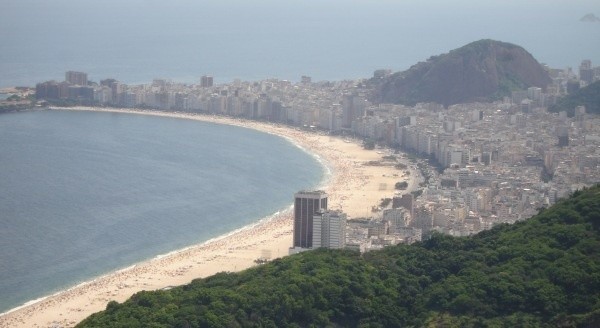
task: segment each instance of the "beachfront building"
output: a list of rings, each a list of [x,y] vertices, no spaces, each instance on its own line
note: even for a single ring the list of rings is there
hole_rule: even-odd
[[[321,212],[327,210],[327,194],[323,191],[301,191],[295,194],[294,209],[294,223],[293,244],[292,248],[289,253],[293,253],[292,249],[309,249],[313,247],[313,224],[314,216],[317,212]]]
[[[87,86],[88,84],[88,80],[87,73],[74,71],[67,71],[65,74],[65,81],[72,85]]]
[[[206,75],[201,77],[201,87],[204,88],[212,87],[213,85],[213,77],[211,76],[206,76]]]
[[[345,248],[347,217],[345,213],[338,211],[323,211],[315,214],[313,218],[313,238],[312,247],[315,248],[321,248],[319,247],[334,249],[341,249]]]

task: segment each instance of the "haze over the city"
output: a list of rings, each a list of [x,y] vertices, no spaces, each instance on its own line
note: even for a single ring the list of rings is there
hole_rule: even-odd
[[[88,72],[91,80],[114,78],[126,83],[146,83],[155,78],[165,78],[180,82],[196,82],[203,73],[213,75],[218,83],[229,82],[234,79],[255,80],[271,77],[296,81],[303,75],[313,76],[314,81],[369,77],[375,69],[403,70],[418,62],[476,40],[490,38],[523,46],[541,62],[557,68],[576,67],[583,58],[600,63],[600,23],[580,23],[580,18],[589,13],[600,15],[600,3],[591,0],[515,1],[367,1],[363,0],[289,1],[260,0],[256,1],[157,1],[149,0],[115,1],[39,1],[33,0],[17,1],[9,0],[4,3],[0,16],[0,42],[3,46],[0,55],[0,87],[20,85],[31,86],[40,81],[60,78],[68,69]]]

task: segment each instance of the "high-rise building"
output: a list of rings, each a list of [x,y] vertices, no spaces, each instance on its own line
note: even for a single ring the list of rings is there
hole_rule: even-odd
[[[352,122],[355,120],[364,116],[367,106],[366,99],[360,96],[355,95],[351,94],[344,94],[342,97],[342,126],[346,128],[352,127]]]
[[[393,200],[392,205],[393,209],[402,207],[406,209],[412,218],[414,218],[414,195],[410,193],[405,193],[407,194],[404,194],[400,197],[394,197]]]
[[[558,137],[558,146],[561,147],[567,147],[569,144],[569,130],[567,126],[559,126],[556,128],[556,132]]]
[[[304,84],[309,84],[313,81],[312,80],[310,76],[302,76],[301,79],[301,83]]]
[[[588,84],[593,82],[594,76],[594,72],[592,67],[591,60],[583,60],[580,66],[579,70],[580,80],[585,82]]]
[[[206,76],[206,75],[201,77],[201,87],[212,87],[213,85],[213,77],[211,76]]]
[[[48,82],[38,83],[36,86],[36,99],[58,99],[59,97],[59,86],[57,82],[55,81],[46,81]]]
[[[301,191],[295,194],[294,211],[294,225],[293,248],[312,248],[313,244],[313,225],[315,213],[327,210],[327,194],[323,191]]]
[[[334,249],[342,249],[345,247],[346,231],[346,214],[338,211],[324,211],[322,212],[317,212],[313,218],[313,231],[312,248],[318,248],[320,247]]]
[[[68,71],[65,75],[65,81],[73,85],[87,86],[88,82],[87,75],[87,73],[72,71]]]

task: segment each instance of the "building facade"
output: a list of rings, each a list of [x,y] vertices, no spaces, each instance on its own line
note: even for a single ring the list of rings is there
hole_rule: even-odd
[[[323,191],[302,191],[295,194],[294,211],[294,225],[293,248],[303,248],[308,249],[313,247],[313,228],[314,216],[317,212],[321,212],[327,209],[327,194]]]
[[[87,73],[81,72],[71,71],[67,71],[65,75],[65,81],[73,85],[86,86],[87,86],[88,82],[88,80]]]
[[[213,85],[213,77],[211,76],[202,76],[201,79],[201,87],[205,88],[208,87],[212,87]]]
[[[346,214],[338,211],[326,211],[322,212],[319,212],[314,215],[313,222],[313,235],[312,248],[321,248],[319,247],[334,249],[341,249],[345,248],[346,230],[346,224],[347,218]]]

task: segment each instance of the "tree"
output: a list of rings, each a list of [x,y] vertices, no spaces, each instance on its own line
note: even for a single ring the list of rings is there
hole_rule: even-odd
[[[105,311],[94,314],[80,323],[78,327],[330,327],[425,327],[429,326],[470,327],[522,327],[526,326],[599,327],[600,320],[600,266],[597,261],[600,256],[600,185],[576,193],[529,219],[512,225],[502,224],[473,236],[459,238],[436,233],[427,241],[410,245],[398,245],[362,254],[354,251],[319,249],[286,257],[237,273],[222,273],[165,291],[141,292],[121,304],[110,302]]]
[[[369,150],[371,150],[375,148],[375,141],[371,139],[365,139],[363,142],[363,148]]]
[[[408,183],[405,181],[401,181],[403,182],[397,182],[395,185],[395,189],[400,190],[404,190],[408,187]]]

